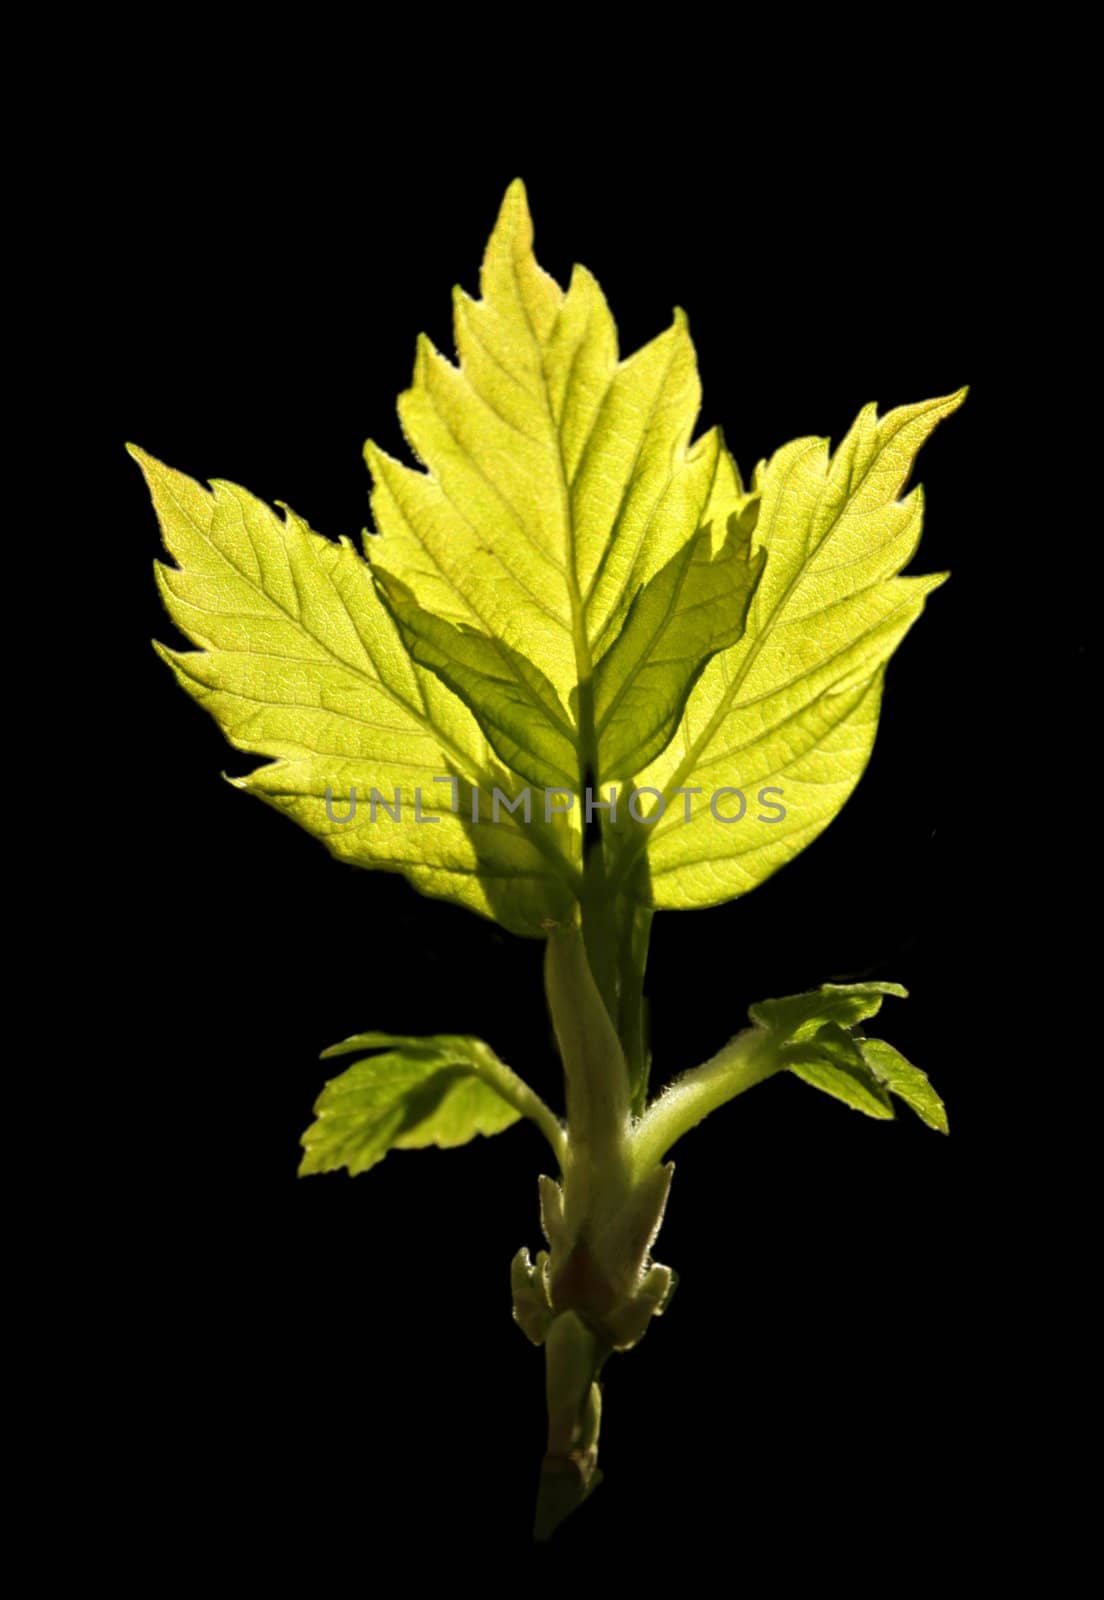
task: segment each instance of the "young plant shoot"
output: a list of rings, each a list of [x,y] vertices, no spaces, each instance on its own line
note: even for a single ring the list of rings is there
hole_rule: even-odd
[[[944,575],[902,577],[922,530],[922,490],[900,497],[919,447],[965,392],[878,414],[867,405],[834,453],[815,436],[785,444],[744,483],[718,429],[693,437],[700,401],[695,355],[684,316],[635,354],[621,359],[612,315],[593,276],[577,266],[565,291],[536,264],[525,189],[510,186],[483,258],[479,299],[454,291],[455,363],[422,338],[399,413],[417,468],[367,444],[375,528],[358,548],[319,536],[287,506],[278,513],[228,481],[204,487],[137,450],[172,562],[156,568],[169,617],[197,649],[157,648],[184,688],[214,715],[232,745],[270,760],[235,783],[299,822],[345,862],[403,873],[418,890],[460,904],[544,945],[545,990],[564,1070],[566,1115],[560,1116],[479,1038],[364,1032],[323,1052],[352,1062],[324,1086],[303,1141],[302,1173],[365,1172],[392,1150],[459,1145],[529,1117],[548,1139],[550,1172],[538,1179],[544,1250],[519,1250],[512,1267],[515,1320],[546,1357],[548,1440],[537,1496],[536,1536],[545,1538],[596,1486],[602,1374],[610,1355],[633,1347],[670,1299],[674,1275],[651,1256],[672,1181],[671,1149],[701,1119],[760,1081],[785,1070],[870,1117],[892,1119],[896,1100],[945,1133],[944,1107],[923,1073],[866,1028],[897,984],[840,984],[751,1006],[749,1027],[651,1099],[642,983],[653,913],[711,906],[748,892],[806,847],[831,822],[856,785],[872,749],[886,664]]]

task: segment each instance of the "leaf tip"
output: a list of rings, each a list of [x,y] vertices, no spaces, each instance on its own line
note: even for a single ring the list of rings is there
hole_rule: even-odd
[[[395,458],[389,455],[387,451],[373,439],[366,439],[363,449],[364,459],[374,481],[374,487],[379,487],[384,479],[386,468],[389,463],[394,464]]]
[[[161,465],[158,461],[136,444],[131,442],[125,442],[125,451],[139,467],[148,482],[153,472]]]
[[[173,671],[177,671],[181,653],[155,639],[151,639],[150,643],[156,655]],[[155,568],[162,568],[162,563],[154,562]]]
[[[506,188],[491,239],[492,245],[497,235],[507,237],[512,234],[519,237],[523,244],[531,243],[532,231],[532,222],[526,186],[522,178],[516,176]]]
[[[318,1153],[308,1141],[308,1134],[304,1134],[300,1142],[304,1152],[297,1167],[297,1177],[302,1178],[320,1173],[326,1170],[319,1157]]]
[[[957,390],[937,398],[928,403],[927,411],[936,413],[935,422],[939,422],[950,416],[961,407],[969,393],[969,385],[964,385]]]

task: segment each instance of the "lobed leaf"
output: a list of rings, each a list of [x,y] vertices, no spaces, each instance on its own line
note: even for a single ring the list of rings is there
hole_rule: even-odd
[[[651,815],[604,823],[603,893],[640,907],[703,907],[748,891],[807,845],[834,817],[859,778],[873,745],[885,665],[942,576],[900,577],[920,538],[922,491],[900,496],[920,445],[965,392],[877,415],[868,405],[833,455],[825,439],[797,439],[759,467],[747,491],[717,429],[693,439],[701,393],[686,317],[623,360],[611,313],[594,278],[577,266],[565,291],[537,265],[525,189],[510,185],[482,261],[479,300],[454,292],[455,363],[422,338],[399,418],[421,466],[407,466],[368,443],[376,526],[363,561],[348,541],[330,544],[287,509],[282,518],[237,486],[216,481],[209,492],[138,451],[174,565],[157,568],[167,610],[198,650],[160,652],[237,747],[273,759],[238,783],[308,828],[344,861],[403,873],[420,889],[470,907],[530,936],[570,920],[583,885],[581,804],[562,815],[491,810],[493,790],[520,804],[526,785],[581,792],[594,783],[654,790]],[[728,820],[710,804],[719,790],[740,790],[746,806]]]
[[[569,821],[513,818],[505,811],[493,822],[484,807],[475,822],[467,798],[473,786],[489,798],[495,785],[512,795],[518,781],[500,766],[467,708],[434,675],[410,659],[361,559],[347,542],[336,545],[316,534],[289,509],[282,518],[243,489],[221,481],[205,488],[133,448],[150,488],[167,550],[178,565],[157,564],[158,584],[172,621],[200,648],[192,653],[156,646],[181,683],[216,719],[234,747],[276,759],[233,783],[282,811],[323,841],[334,855],[356,865],[403,872],[417,888],[494,917],[518,933],[540,936],[546,920],[564,916],[574,897]],[[457,810],[451,810],[451,786],[434,781],[449,774],[456,782]],[[372,801],[372,789],[398,814],[397,820]],[[422,813],[437,820],[414,821],[419,790]]]
[[[664,796],[652,806],[653,823],[638,831],[622,854],[621,880],[640,850],[648,853],[652,900],[657,907],[682,908],[711,905],[749,891],[809,844],[831,822],[854,788],[869,758],[877,724],[885,665],[945,575],[898,577],[917,549],[924,503],[920,488],[898,500],[920,446],[940,420],[958,408],[965,390],[943,398],[897,409],[879,419],[873,406],[866,407],[834,455],[825,439],[805,438],[787,445],[756,472],[753,487],[761,498],[754,539],[767,560],[762,580],[753,594],[744,638],[709,662],[690,696],[676,737],[639,778]],[[781,789],[784,818],[750,804],[743,819],[721,823],[703,801],[686,821],[682,807],[670,803],[679,789],[699,789],[705,796],[727,787],[754,798],[763,785]]]
[[[316,1120],[303,1135],[302,1175],[346,1168],[353,1175],[369,1170],[392,1149],[459,1146],[479,1134],[492,1135],[518,1122],[522,1114],[486,1076],[485,1061],[493,1053],[480,1041],[458,1036],[430,1036],[422,1039],[368,1032],[324,1051],[325,1057],[368,1049],[379,1052],[359,1060],[325,1086],[315,1105]]]
[[[465,700],[502,761],[538,785],[574,787],[631,774],[672,738],[691,687],[711,656],[740,637],[762,561],[750,559],[750,529],[741,523],[742,487],[716,429],[690,444],[700,397],[693,347],[681,312],[667,332],[622,362],[608,305],[590,274],[577,267],[565,292],[536,264],[525,189],[517,182],[508,191],[484,258],[478,302],[457,291],[455,305],[456,366],[422,339],[411,389],[399,399],[404,431],[426,471],[406,467],[369,442],[365,453],[374,478],[373,507],[380,536],[366,547],[381,590],[411,653]]]

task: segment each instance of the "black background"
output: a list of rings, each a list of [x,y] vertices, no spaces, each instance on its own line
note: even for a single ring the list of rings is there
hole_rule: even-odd
[[[986,785],[994,753],[980,732],[1000,679],[1001,605],[993,594],[995,442],[1009,374],[1010,210],[985,148],[926,137],[922,158],[862,126],[835,130],[837,156],[760,137],[735,157],[714,141],[676,161],[612,136],[570,156],[513,136],[458,130],[455,162],[426,161],[383,122],[266,116],[182,127],[151,85],[134,85],[125,172],[107,155],[88,164],[85,195],[102,273],[76,299],[110,484],[118,684],[127,713],[105,733],[125,815],[110,910],[139,932],[126,948],[99,951],[119,1039],[110,1114],[100,1122],[88,1247],[112,1363],[101,1426],[125,1444],[96,1533],[110,1551],[137,1521],[169,1561],[344,1564],[378,1546],[408,1565],[442,1549],[461,1562],[561,1567],[650,1538],[721,1555],[736,1538],[770,1556],[780,1577],[810,1559],[827,1572],[953,1537],[980,1555],[1004,1525],[1002,1485],[1032,1402],[1019,1395],[1009,1332],[1034,1314],[1024,1275],[1023,1172],[1011,1199],[1009,1135],[983,1022],[1004,848]],[[703,426],[719,421],[742,468],[804,432],[839,438],[866,400],[887,408],[971,385],[970,398],[921,453],[928,522],[914,571],[952,570],[891,666],[877,749],[854,799],[808,852],[747,899],[705,912],[657,917],[649,970],[656,1083],[704,1058],[739,1027],[749,1002],[831,979],[894,978],[912,995],[883,1009],[884,1034],[930,1073],[950,1109],[948,1140],[908,1115],[877,1125],[788,1079],[773,1081],[718,1114],[683,1143],[658,1253],[682,1278],[669,1315],[607,1369],[602,1489],[544,1556],[526,1546],[543,1425],[542,1360],[511,1322],[507,1266],[519,1244],[539,1245],[535,1179],[549,1159],[528,1125],[457,1151],[394,1155],[366,1177],[296,1178],[298,1141],[326,1072],[318,1050],[361,1028],[482,1035],[556,1105],[558,1070],[543,1006],[539,948],[385,875],[359,873],[219,777],[251,769],[152,655],[150,637],[176,642],[153,587],[156,522],[124,439],[197,477],[226,477],[291,505],[328,536],[355,535],[368,519],[364,437],[403,453],[394,409],[421,329],[450,351],[449,286],[476,288],[479,258],[506,183],[526,177],[542,263],[562,282],[578,258],[599,276],[628,352],[686,307],[704,378]]]

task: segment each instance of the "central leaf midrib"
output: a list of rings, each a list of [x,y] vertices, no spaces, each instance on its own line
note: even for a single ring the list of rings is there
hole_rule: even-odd
[[[615,512],[610,524],[609,536],[604,545],[594,572],[588,584],[582,603],[585,609],[589,608],[605,570],[606,563],[614,542],[614,534],[620,523],[645,443],[676,358],[677,351],[674,338],[661,379],[655,386],[638,445]],[[630,576],[634,570],[646,537],[652,525],[656,511],[663,500],[674,473],[673,464],[663,487],[653,502],[638,539],[632,561],[627,569]],[[613,386],[612,380],[603,395],[599,412],[604,405]],[[626,366],[628,362],[619,362],[617,371]]]
[[[550,434],[561,505],[565,553],[564,572],[571,616],[577,687],[576,737],[580,798],[584,806],[587,771],[596,767],[592,681],[593,667],[585,623],[585,614],[577,573],[576,532],[563,450],[562,434],[554,413],[545,362],[545,348],[533,323],[526,300],[515,253],[511,252],[510,258],[517,299],[537,356],[541,398]],[[557,314],[557,326],[566,298],[563,294]]]

